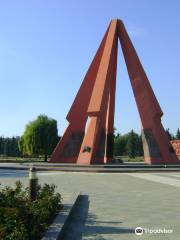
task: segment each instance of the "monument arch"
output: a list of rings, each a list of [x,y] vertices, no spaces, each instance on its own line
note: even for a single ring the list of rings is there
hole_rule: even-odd
[[[93,60],[87,72],[79,90],[67,116],[69,124],[53,153],[50,162],[86,164],[102,164],[111,162],[113,155],[113,139],[114,121],[115,101],[116,79],[117,61],[118,41],[119,39],[134,95],[141,121],[142,127],[142,136],[145,162],[151,164],[175,164],[179,162],[161,122],[161,118],[163,113],[153,91],[145,72],[122,21],[117,19],[111,21],[99,47]],[[86,127],[87,119],[89,125]]]

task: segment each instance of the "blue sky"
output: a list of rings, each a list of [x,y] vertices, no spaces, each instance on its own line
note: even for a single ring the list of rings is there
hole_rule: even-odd
[[[33,0],[29,1],[19,0],[0,1],[0,114],[0,135],[8,136],[19,135],[23,133],[25,126],[29,121],[34,119],[40,114],[46,114],[58,121],[59,134],[62,134],[67,125],[66,116],[88,68],[99,45],[105,31],[111,19],[116,18],[122,19],[131,38],[150,81],[164,114],[162,121],[165,128],[169,127],[173,133],[180,125],[180,13],[180,1],[176,0],[103,0],[70,0]],[[119,47],[117,81],[115,125],[119,132],[124,133],[133,129],[140,133],[140,122],[122,53]]]

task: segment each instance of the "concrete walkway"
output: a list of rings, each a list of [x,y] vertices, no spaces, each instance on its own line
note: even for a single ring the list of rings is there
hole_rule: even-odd
[[[179,225],[180,219],[180,200],[180,174],[178,173],[92,173],[71,173],[55,172],[43,173],[43,172],[39,174],[40,183],[53,183],[58,186],[57,191],[63,194],[64,202],[69,202],[80,192],[87,193],[89,196],[89,208],[85,226],[81,227],[83,233],[81,239],[86,240],[105,240],[148,239],[176,240],[179,239],[180,233]],[[174,233],[163,233],[159,234],[151,233],[145,233],[141,236],[136,236],[134,232],[136,227],[141,227],[150,232],[154,229],[169,230]],[[11,185],[17,178],[0,177],[0,182],[4,185]],[[28,183],[26,175],[18,177],[26,186]]]

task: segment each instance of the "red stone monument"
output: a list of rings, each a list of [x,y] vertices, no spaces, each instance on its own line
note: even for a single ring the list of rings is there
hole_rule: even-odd
[[[180,158],[180,140],[172,140],[171,143],[174,150],[177,156]]]
[[[167,135],[161,123],[162,111],[152,89],[148,79],[135,50],[123,24],[122,20],[112,20],[105,34],[94,58],[91,64],[67,116],[69,124],[53,153],[50,162],[68,163],[87,164],[102,164],[111,162],[113,155],[113,136],[114,120],[115,100],[116,78],[118,40],[119,38],[122,49],[135,98],[142,124],[142,136],[145,162],[151,164],[174,164],[179,162],[168,139]]]

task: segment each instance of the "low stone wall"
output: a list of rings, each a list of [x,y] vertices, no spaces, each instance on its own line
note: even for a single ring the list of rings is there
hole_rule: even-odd
[[[53,222],[50,226],[44,237],[40,240],[56,240],[75,239],[81,239],[76,236],[78,236],[82,235],[81,228],[77,226],[75,230],[73,229],[72,224],[72,219],[74,222],[74,218],[78,216],[78,221],[80,218],[80,222],[82,225],[82,218],[85,218],[80,215],[86,216],[88,212],[88,206],[84,207],[85,203],[89,204],[88,199],[88,195],[80,193],[72,204],[65,205],[64,209],[57,215]],[[75,219],[76,223],[77,219]],[[71,234],[72,236],[69,235]]]

